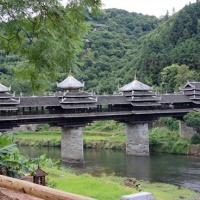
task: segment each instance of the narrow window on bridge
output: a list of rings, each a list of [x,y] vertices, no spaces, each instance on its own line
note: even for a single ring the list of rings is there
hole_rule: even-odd
[[[103,111],[104,110],[108,109],[108,105],[107,104],[103,104],[102,107]]]

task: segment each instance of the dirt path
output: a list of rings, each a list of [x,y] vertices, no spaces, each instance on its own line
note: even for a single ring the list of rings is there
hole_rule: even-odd
[[[0,200],[43,200],[43,199],[35,197],[19,192],[11,190],[4,188],[0,188]]]

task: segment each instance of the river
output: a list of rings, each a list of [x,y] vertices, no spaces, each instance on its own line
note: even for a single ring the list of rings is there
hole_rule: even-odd
[[[81,165],[69,165],[77,174],[85,173],[89,173],[95,176],[99,176],[103,173],[108,174],[114,174],[118,176],[129,177],[133,177],[139,180],[147,180],[153,182],[161,182],[173,184],[186,187],[196,191],[200,192],[200,157],[190,156],[177,155],[163,154],[152,153],[150,157],[139,157],[126,155],[125,152],[121,151],[106,150],[84,149],[84,158],[85,162]],[[40,147],[20,146],[19,148],[21,153],[30,157],[34,158],[40,156],[38,155],[46,154],[48,158],[55,160],[60,158],[60,148],[48,147]]]

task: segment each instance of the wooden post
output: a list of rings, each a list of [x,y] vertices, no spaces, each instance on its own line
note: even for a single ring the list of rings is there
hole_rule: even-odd
[[[36,184],[13,178],[1,175],[0,176],[0,187],[1,187],[17,191],[30,195],[36,197],[41,198],[45,200],[95,200],[95,199],[71,193],[65,192],[55,189],[50,188]]]

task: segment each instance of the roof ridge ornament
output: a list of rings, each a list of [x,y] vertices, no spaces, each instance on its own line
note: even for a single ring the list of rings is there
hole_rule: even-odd
[[[137,72],[135,72],[134,79],[136,82],[137,78]]]

